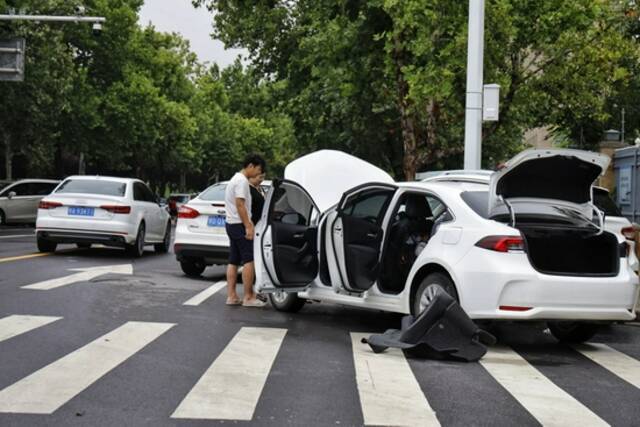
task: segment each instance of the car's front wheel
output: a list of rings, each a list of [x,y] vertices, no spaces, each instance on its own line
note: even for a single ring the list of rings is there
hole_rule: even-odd
[[[154,245],[155,252],[160,253],[167,253],[169,250],[171,239],[171,224],[169,221],[166,226],[165,231],[164,237],[162,242]]]
[[[127,253],[132,256],[136,258],[142,257],[144,253],[145,241],[145,227],[144,223],[141,223],[138,230],[137,234],[136,239],[133,244],[126,246]]]
[[[37,245],[39,252],[44,253],[48,253],[55,252],[55,251],[57,247],[57,243],[47,240],[41,238],[37,238]]]
[[[272,306],[278,311],[284,312],[295,313],[301,310],[306,303],[306,299],[300,297],[295,293],[288,293],[280,291],[278,292],[272,293],[268,296]]]
[[[185,274],[190,277],[200,277],[204,271],[206,267],[206,265],[203,260],[197,259],[183,259],[180,263],[182,269]]]
[[[552,335],[558,340],[562,342],[573,343],[581,343],[590,339],[598,332],[600,325],[592,323],[580,322],[568,322],[557,321],[553,322],[548,322],[547,324]]]
[[[443,290],[457,301],[460,301],[454,284],[450,278],[444,273],[437,272],[429,274],[425,277],[417,288],[412,300],[413,302],[411,309],[414,316],[417,316],[425,310],[431,303],[439,290]]]

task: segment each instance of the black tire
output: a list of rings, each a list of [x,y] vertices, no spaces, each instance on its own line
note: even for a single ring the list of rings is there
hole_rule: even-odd
[[[80,249],[87,249],[91,248],[92,244],[90,243],[77,243],[76,246]]]
[[[55,252],[55,251],[57,247],[57,243],[40,238],[37,238],[37,245],[39,252],[44,253],[50,253]]]
[[[412,298],[411,310],[413,316],[418,316],[421,312],[428,304],[434,296],[435,290],[439,287],[451,296],[457,301],[460,301],[454,284],[450,278],[444,273],[437,272],[429,274],[425,277],[417,288]]]
[[[180,263],[182,269],[185,274],[190,277],[200,277],[206,268],[206,265],[203,260],[199,259],[183,259]]]
[[[1,210],[0,211],[0,225],[6,225],[6,217],[5,213]]]
[[[547,324],[553,336],[559,341],[569,343],[581,343],[590,339],[598,332],[600,325],[591,323],[579,322],[560,322],[548,322]]]
[[[278,311],[292,313],[297,313],[303,308],[307,301],[304,298],[300,298],[296,293],[286,293],[282,292],[277,294],[273,293],[269,294],[269,300],[274,309]]]
[[[131,245],[126,245],[126,252],[131,256],[136,258],[140,258],[144,254],[144,250],[145,244],[144,242],[146,233],[145,230],[145,224],[141,222],[137,233],[135,242]]]
[[[171,223],[169,222],[166,227],[165,232],[162,243],[156,244],[154,244],[154,249],[156,253],[161,253],[163,254],[168,252],[170,247],[171,237]]]

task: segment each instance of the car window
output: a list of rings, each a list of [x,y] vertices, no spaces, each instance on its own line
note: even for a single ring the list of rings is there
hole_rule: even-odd
[[[134,182],[133,186],[134,196],[134,200],[146,202],[147,201],[147,197],[146,192],[143,185],[139,182]]]
[[[207,201],[225,201],[225,193],[227,184],[216,184],[209,187],[202,192],[198,197],[199,199]]]
[[[49,195],[53,190],[56,186],[58,184],[46,183],[30,183],[31,187],[30,190],[31,194],[36,195]]]
[[[68,193],[91,194],[124,197],[127,183],[105,180],[79,179],[70,179],[65,181],[64,181],[56,191],[56,192],[61,194]]]
[[[7,194],[11,192],[15,192],[17,197],[18,196],[26,196],[31,194],[30,189],[30,184],[28,183],[24,183],[22,184],[18,184],[8,189]]]
[[[366,190],[360,193],[355,194],[352,198],[348,199],[341,211],[342,214],[357,218],[369,220],[373,222],[380,223],[385,212],[394,193],[394,190],[384,189],[374,189],[370,190]]]
[[[152,203],[156,203],[156,196],[146,184],[141,184],[144,198],[144,202],[145,201]]]
[[[604,212],[606,216],[622,216],[621,211],[610,196],[609,192],[605,190],[597,188],[594,188],[593,191],[594,201],[594,205],[599,209]]]
[[[278,187],[271,200],[269,222],[278,222],[301,225],[310,225],[315,216],[313,216],[315,209],[312,200],[300,187],[283,181]]]
[[[475,213],[484,218],[488,218],[488,191],[467,191],[460,194],[463,200]]]
[[[173,195],[169,197],[169,200],[174,201],[180,203],[186,203],[190,200],[190,196],[184,195]]]

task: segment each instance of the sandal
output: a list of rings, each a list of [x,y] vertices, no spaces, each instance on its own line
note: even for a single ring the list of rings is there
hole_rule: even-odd
[[[237,306],[242,304],[242,301],[239,299],[231,299],[227,298],[226,303],[226,305],[231,306]]]

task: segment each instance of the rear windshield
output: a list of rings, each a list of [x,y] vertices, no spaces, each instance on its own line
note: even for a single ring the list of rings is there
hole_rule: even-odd
[[[169,197],[170,202],[171,201],[174,201],[180,203],[185,203],[189,201],[190,199],[191,198],[187,195],[173,195]]]
[[[70,193],[91,194],[113,196],[123,197],[125,194],[127,184],[122,182],[103,180],[96,180],[81,179],[77,180],[66,180],[54,193]]]
[[[597,208],[604,212],[605,216],[622,216],[621,212],[612,199],[608,191],[597,188],[594,188],[593,192],[594,198],[594,203]]]
[[[202,192],[198,197],[199,199],[207,201],[225,201],[225,192],[227,184],[215,184]]]

